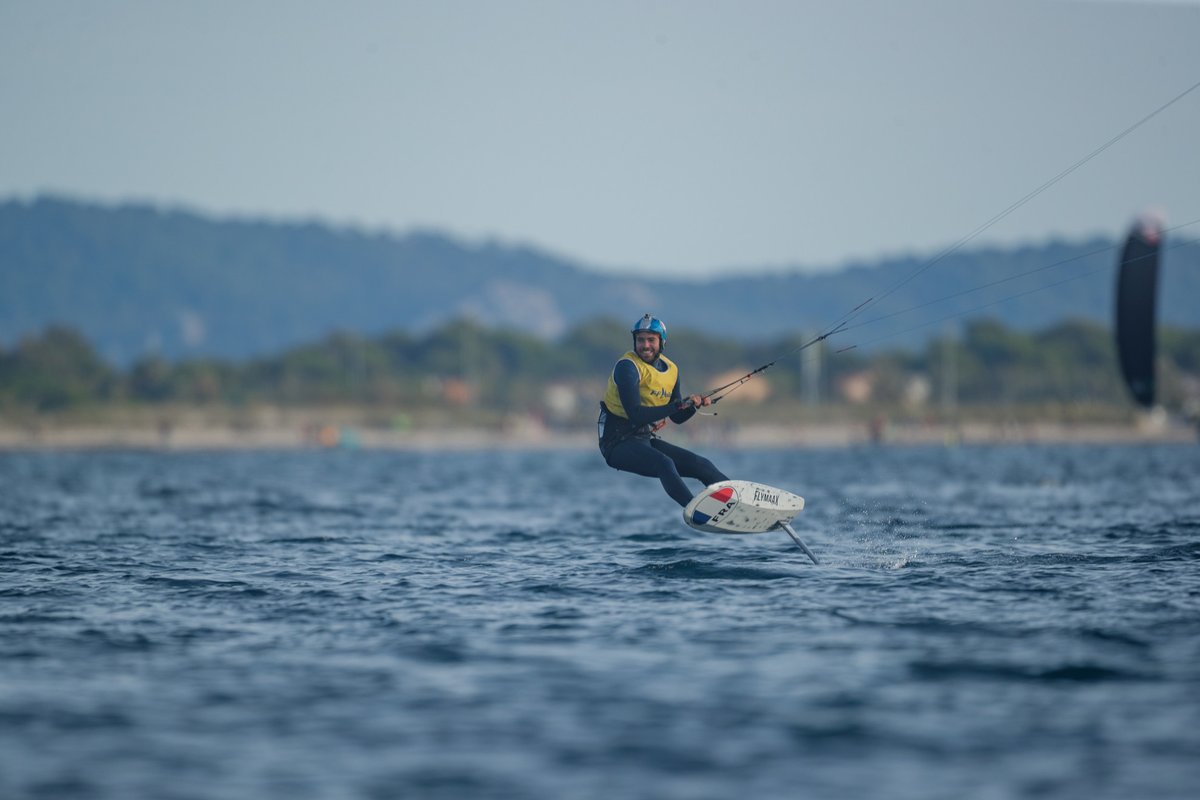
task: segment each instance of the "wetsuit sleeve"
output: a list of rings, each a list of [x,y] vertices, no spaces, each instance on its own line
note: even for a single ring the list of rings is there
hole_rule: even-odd
[[[689,407],[670,414],[670,419],[676,424],[682,424],[692,418],[698,410],[694,407]],[[677,380],[669,405],[673,408],[677,408],[682,401],[681,386],[682,380]]]
[[[637,368],[627,360],[623,359],[616,364],[613,375],[622,405],[632,425],[639,427],[651,424],[679,412],[677,408],[679,387],[677,383],[673,393],[671,402],[661,407],[647,407],[642,405],[639,388],[640,378]]]

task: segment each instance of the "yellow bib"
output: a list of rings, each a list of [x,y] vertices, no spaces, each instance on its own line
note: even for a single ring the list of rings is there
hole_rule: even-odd
[[[629,350],[618,362],[625,360],[631,361],[639,372],[639,394],[642,405],[649,407],[660,407],[669,403],[678,379],[678,367],[663,355],[658,356],[666,366],[668,370],[660,372],[656,367],[646,363],[633,352]],[[620,400],[619,392],[611,373],[603,402],[610,412],[626,419],[629,418]]]

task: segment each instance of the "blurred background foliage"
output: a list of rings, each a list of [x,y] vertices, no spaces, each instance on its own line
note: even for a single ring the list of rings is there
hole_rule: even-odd
[[[58,325],[0,349],[0,414],[35,414],[107,407],[232,406],[268,404],[286,407],[350,406],[387,411],[486,409],[500,413],[527,413],[571,424],[590,422],[612,366],[629,346],[628,325],[614,319],[592,319],[553,341],[513,330],[488,328],[469,320],[457,320],[420,336],[397,331],[373,338],[341,332],[271,357],[242,360],[143,358],[123,370],[104,361],[81,333]],[[1133,408],[1118,371],[1111,331],[1091,321],[1068,321],[1031,334],[1011,329],[994,319],[968,321],[957,334],[931,339],[922,349],[840,353],[826,341],[795,353],[806,340],[798,334],[750,342],[684,329],[672,329],[665,352],[680,365],[686,392],[703,392],[776,358],[774,367],[729,396],[753,416],[821,406],[914,415],[1023,407],[1045,412],[1085,406],[1122,414]],[[1160,335],[1159,379],[1161,400],[1166,407],[1181,406],[1200,384],[1200,331],[1167,328]]]

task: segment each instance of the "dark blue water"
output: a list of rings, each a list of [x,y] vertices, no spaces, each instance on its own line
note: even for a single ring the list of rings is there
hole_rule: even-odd
[[[689,531],[656,482],[611,472],[588,452],[435,454],[360,452],[6,454],[0,456],[0,791],[3,798],[784,798],[1192,798],[1200,787],[1200,454],[1196,447],[1012,447],[711,452],[727,473],[796,490],[809,500],[797,530],[825,563],[814,567],[783,533],[737,538]]]

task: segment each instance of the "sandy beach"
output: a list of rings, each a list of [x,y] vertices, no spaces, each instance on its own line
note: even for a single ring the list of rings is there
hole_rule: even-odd
[[[0,426],[0,451],[118,449],[200,450],[353,448],[414,450],[537,449],[594,449],[596,435],[589,429],[552,429],[532,422],[493,428],[447,426],[397,430],[348,425],[182,425],[170,426],[93,424]],[[1196,428],[1181,424],[1015,423],[970,422],[955,426],[935,424],[893,424],[874,429],[865,424],[839,422],[827,424],[746,424],[731,430],[670,430],[665,438],[689,445],[737,448],[813,448],[867,445],[959,445],[1009,443],[1196,443]]]

